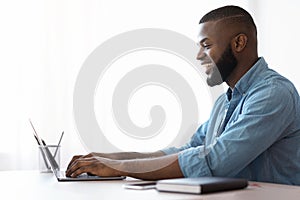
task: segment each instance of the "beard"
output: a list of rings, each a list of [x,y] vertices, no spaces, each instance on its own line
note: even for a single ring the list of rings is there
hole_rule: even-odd
[[[225,81],[227,81],[228,78],[235,68],[236,68],[237,64],[237,60],[232,51],[232,50],[230,43],[224,51],[221,57],[213,67],[211,73],[207,79],[207,84],[210,86],[220,85],[221,84]]]

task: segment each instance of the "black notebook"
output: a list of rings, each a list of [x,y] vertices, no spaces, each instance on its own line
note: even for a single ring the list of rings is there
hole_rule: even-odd
[[[156,187],[157,190],[163,192],[175,192],[182,193],[201,194],[222,191],[240,189],[246,188],[248,185],[248,181],[245,179],[228,178],[222,177],[200,177],[198,178],[183,178],[171,179],[161,180],[157,182]]]

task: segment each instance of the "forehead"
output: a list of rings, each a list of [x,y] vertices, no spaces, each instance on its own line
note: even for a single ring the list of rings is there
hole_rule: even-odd
[[[208,22],[207,22],[199,24],[198,31],[197,40],[198,44],[199,42],[203,42],[205,40],[219,41],[222,40],[224,41],[227,37],[229,33],[228,31],[229,29],[223,26],[225,25],[219,21],[210,21]]]
[[[216,34],[214,34],[216,31],[216,22],[204,22],[206,23],[202,23],[198,25],[198,31],[197,38],[197,42],[201,42],[205,39],[210,39],[215,37],[214,35]]]

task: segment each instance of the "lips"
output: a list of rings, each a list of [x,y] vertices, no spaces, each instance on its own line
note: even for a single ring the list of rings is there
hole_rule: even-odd
[[[210,74],[213,68],[213,63],[209,63],[208,62],[204,63],[201,63],[202,67],[206,68],[205,72],[208,76]]]

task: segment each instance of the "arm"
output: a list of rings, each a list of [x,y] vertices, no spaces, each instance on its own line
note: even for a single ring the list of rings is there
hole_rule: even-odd
[[[169,178],[184,177],[180,169],[178,162],[178,154],[171,154],[173,155],[162,156],[154,158],[141,159],[121,160],[115,160],[99,157],[80,158],[74,161],[73,163],[66,172],[66,176],[75,177],[83,173],[88,173],[100,176],[128,176],[141,179],[151,180],[155,180]]]
[[[161,151],[158,151],[149,153],[131,152],[124,152],[106,153],[101,153],[93,152],[86,155],[75,155],[72,159],[70,163],[70,164],[75,160],[81,157],[85,158],[94,157],[92,156],[107,158],[117,160],[136,159],[140,158],[144,158],[159,157],[165,155],[165,153]]]
[[[185,149],[201,145],[203,142],[205,137],[208,121],[198,128],[197,132],[193,136],[190,141],[185,145],[179,148],[172,147],[167,149],[163,149],[163,150],[150,153],[129,152],[107,153],[91,153],[84,156],[82,155],[78,155],[73,157],[68,166],[69,173],[67,173],[68,175],[72,174],[74,170],[69,170],[76,162],[90,159],[90,161],[95,160],[106,162],[113,162],[119,165],[123,164],[123,167],[130,169],[135,169],[136,173],[139,169],[141,169],[139,165],[149,164],[150,169],[152,165],[157,166],[157,164],[167,162],[171,157],[165,156],[174,154],[173,160],[176,156],[176,160],[168,167],[170,168],[163,167],[159,170],[155,171],[156,175],[155,177],[160,177],[158,174],[164,173],[167,174],[167,172],[162,170],[167,170],[167,171],[171,169],[175,172],[174,168],[181,173],[177,173],[173,175],[180,174],[178,175],[182,176],[182,174],[179,168],[178,161],[178,155],[177,153]],[[148,171],[148,173],[138,173],[127,175],[128,176],[132,176],[138,178],[146,178],[146,176],[149,176],[149,171],[154,171],[153,169]],[[134,168],[131,166],[135,163],[140,163]],[[118,162],[115,160],[124,160],[124,162]],[[122,169],[123,172],[130,171]],[[149,178],[154,178],[151,174]],[[141,158],[143,160],[137,160]],[[89,163],[92,164],[92,162]]]
[[[207,121],[198,128],[196,133],[194,134],[189,142],[183,146],[179,148],[173,147],[150,153],[131,152],[127,152],[107,153],[101,153],[93,152],[86,155],[77,155],[73,157],[68,166],[67,169],[78,159],[83,158],[99,157],[106,158],[116,160],[124,160],[135,159],[150,158],[154,158],[163,156],[177,153],[181,151],[189,148],[198,146],[202,144],[204,140],[207,128],[208,122],[209,121]]]
[[[91,153],[87,155],[87,157],[91,157],[92,155],[106,158],[118,160],[133,159],[148,158],[164,156],[165,154],[161,151],[157,151],[155,152],[146,153],[136,152],[125,152],[107,153]]]
[[[67,170],[73,163],[73,162],[80,158],[84,158],[99,157],[111,159],[116,160],[124,160],[133,159],[150,158],[164,156],[165,154],[165,153],[161,151],[158,151],[149,153],[129,152],[125,152],[107,153],[101,153],[93,152],[86,155],[74,155],[72,159],[68,165]]]
[[[191,139],[189,143],[179,148],[172,147],[164,150],[151,153],[126,152],[110,153],[91,153],[85,156],[74,156],[69,165],[66,174],[68,176],[75,177],[82,173],[87,173],[102,176],[128,176],[143,179],[153,180],[169,178],[183,177],[178,161],[178,152],[202,144],[205,136],[208,122],[201,125]]]

